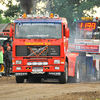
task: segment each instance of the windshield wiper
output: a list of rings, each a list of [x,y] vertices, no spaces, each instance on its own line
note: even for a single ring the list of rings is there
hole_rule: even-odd
[[[33,37],[33,39],[44,39],[41,37]]]
[[[58,39],[58,38],[50,36],[48,37],[46,38],[48,39]]]
[[[16,38],[29,39],[60,39],[55,37],[50,36],[48,37],[16,37]]]
[[[25,39],[45,39],[41,37],[17,37],[15,38],[19,38],[22,39],[20,38]]]

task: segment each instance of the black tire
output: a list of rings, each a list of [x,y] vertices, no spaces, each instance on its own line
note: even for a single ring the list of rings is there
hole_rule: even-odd
[[[75,72],[74,81],[75,83],[79,83],[80,81],[80,70],[79,61],[76,61],[75,66]]]
[[[59,79],[59,83],[63,84],[66,83],[67,83],[68,79],[68,65],[66,61],[65,66],[65,72],[62,72],[60,78]]]
[[[19,83],[23,83],[24,81],[24,77],[22,76],[16,76],[16,82]]]

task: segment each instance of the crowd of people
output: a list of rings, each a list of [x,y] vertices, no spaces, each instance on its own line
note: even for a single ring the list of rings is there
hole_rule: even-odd
[[[4,69],[5,69],[5,74],[4,75],[8,77],[11,77],[11,75],[10,75],[10,68],[12,64],[12,52],[11,52],[11,41],[10,41],[10,38],[8,38],[8,40],[4,41],[4,45],[3,46],[0,44],[0,71],[2,71],[2,66],[4,66]],[[2,73],[0,72],[0,77],[2,77]],[[3,49],[4,49],[4,53],[3,53]],[[4,48],[5,48],[5,49]]]

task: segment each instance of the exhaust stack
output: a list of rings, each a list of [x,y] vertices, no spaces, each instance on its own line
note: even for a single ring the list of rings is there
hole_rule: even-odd
[[[20,0],[20,3],[21,7],[26,14],[31,14],[33,10],[34,2],[36,0]]]

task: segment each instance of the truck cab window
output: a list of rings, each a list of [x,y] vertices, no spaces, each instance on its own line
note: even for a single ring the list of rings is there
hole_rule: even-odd
[[[22,23],[20,24],[16,23],[15,38],[55,38],[60,39],[62,35],[61,32],[61,24],[55,23]]]
[[[98,30],[95,32],[94,30],[92,38],[95,39],[100,39],[100,30]]]

